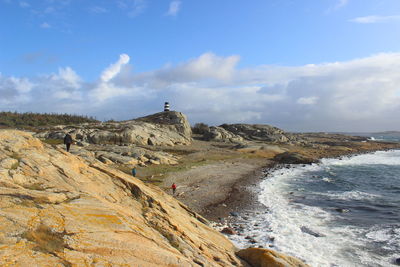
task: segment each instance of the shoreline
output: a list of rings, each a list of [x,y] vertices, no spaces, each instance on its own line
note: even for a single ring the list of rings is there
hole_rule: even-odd
[[[170,174],[176,178],[167,180],[180,181],[177,191],[176,198],[193,210],[210,221],[219,224],[224,225],[234,221],[238,214],[245,213],[248,217],[248,212],[266,208],[258,201],[256,193],[260,190],[260,182],[273,170],[299,165],[304,165],[303,163],[293,164],[287,164],[274,161],[270,159],[246,159],[246,172],[239,171],[243,165],[230,161],[219,162],[208,165],[196,167],[196,171],[191,170],[182,172],[178,176],[176,173]],[[346,157],[351,157],[359,155],[372,153],[380,151],[399,150],[400,148],[383,148],[374,150],[357,151],[353,153],[344,153],[340,155],[325,156],[317,159],[320,160],[330,158],[335,158],[340,159]],[[230,174],[218,174],[220,183],[216,184],[212,181],[210,171],[217,169],[223,172],[227,166],[230,170]],[[196,179],[184,180],[179,178],[195,174],[199,175]],[[204,186],[206,177],[210,179],[203,190],[199,189]]]

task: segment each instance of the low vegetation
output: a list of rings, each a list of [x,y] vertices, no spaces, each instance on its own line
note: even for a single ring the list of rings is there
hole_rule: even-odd
[[[209,131],[209,126],[207,124],[203,123],[196,123],[192,128],[192,132],[195,134],[201,134],[201,135]]]
[[[0,128],[26,128],[42,126],[61,125],[76,124],[87,123],[100,122],[92,117],[75,115],[65,114],[34,113],[28,112],[29,113],[8,112],[0,112]]]

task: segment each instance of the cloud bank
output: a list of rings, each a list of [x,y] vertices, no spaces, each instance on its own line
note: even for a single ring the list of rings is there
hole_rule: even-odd
[[[197,57],[175,65],[166,65],[162,68],[147,72],[134,72],[128,55],[122,54],[117,61],[103,70],[97,81],[85,81],[70,67],[60,68],[57,73],[31,78],[0,75],[0,106],[2,110],[32,111],[41,112],[63,112],[93,115],[100,119],[128,119],[162,110],[164,101],[170,102],[172,109],[186,113],[192,123],[201,122],[217,125],[223,123],[245,122],[250,123],[268,123],[288,130],[309,131],[361,131],[400,130],[400,118],[396,115],[400,113],[400,53],[384,53],[349,61],[307,65],[293,67],[264,65],[251,68],[238,68],[240,57],[235,55],[226,57],[218,56],[212,53],[206,53]]]

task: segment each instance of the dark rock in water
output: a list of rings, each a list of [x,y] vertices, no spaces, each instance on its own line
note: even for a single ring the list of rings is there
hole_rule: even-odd
[[[279,154],[274,157],[273,160],[279,162],[279,163],[290,164],[309,164],[313,163],[318,162],[318,160],[313,158],[307,157],[299,153],[295,152],[285,152],[280,154]]]
[[[225,227],[225,228],[221,230],[221,234],[222,233],[230,235],[235,235],[236,233],[234,229],[233,231],[233,229],[229,227]]]
[[[317,233],[318,232],[315,232],[312,230],[304,226],[302,226],[301,229],[302,232],[309,234],[316,237],[325,237],[325,235]]]
[[[249,242],[253,244],[257,243],[258,242],[254,239],[250,239]]]
[[[240,215],[236,212],[230,212],[230,215],[236,217],[238,217]]]
[[[396,265],[400,265],[400,258],[396,258],[398,259],[395,259],[395,263]]]
[[[245,239],[249,240],[253,238],[251,236],[247,236],[246,235]]]
[[[273,241],[274,243],[275,237],[269,237],[269,239],[272,243]]]
[[[341,213],[345,213],[350,212],[348,211],[350,210],[341,208],[337,208],[334,210]]]

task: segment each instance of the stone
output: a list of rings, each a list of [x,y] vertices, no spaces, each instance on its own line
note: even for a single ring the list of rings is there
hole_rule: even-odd
[[[221,127],[210,126],[203,134],[203,139],[207,141],[229,142],[238,143],[242,142],[244,139],[240,136],[228,131]]]
[[[36,137],[47,139],[57,139],[62,140],[67,132],[70,133],[74,140],[78,143],[84,145],[87,143],[94,144],[104,144],[125,145],[130,144],[143,145],[160,146],[186,145],[190,144],[192,140],[192,134],[190,125],[185,115],[179,112],[172,111],[168,112],[163,112],[140,118],[133,120],[119,122],[95,123],[70,126],[61,126],[42,128],[39,133],[35,134]]]
[[[309,164],[318,162],[318,160],[313,158],[308,157],[296,152],[285,152],[280,154],[279,154],[274,157],[273,160],[283,164]]]
[[[0,195],[0,251],[2,264],[13,266],[123,266],[195,266],[195,262],[207,266],[216,266],[216,258],[220,266],[243,266],[235,255],[235,247],[226,237],[206,225],[202,217],[156,187],[147,187],[142,181],[98,161],[90,162],[81,157],[52,146],[44,144],[30,134],[24,132],[11,130],[0,130],[0,154],[3,159],[18,156],[19,165],[11,171],[1,172]]]
[[[259,248],[246,248],[248,249],[243,249],[235,253],[241,258],[247,262],[253,267],[311,267],[300,260],[294,257],[288,256],[269,249]]]
[[[222,229],[221,232],[221,233],[229,235],[236,235],[236,234],[235,230],[229,227],[226,227]]]
[[[398,259],[395,259],[395,264],[400,265],[400,258],[396,258]]]
[[[274,143],[288,143],[292,141],[296,141],[297,140],[296,136],[291,134],[287,133],[280,129],[269,125],[253,124],[224,124],[219,126],[230,132],[235,135],[238,135],[242,137],[246,140],[262,141]]]

